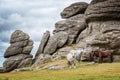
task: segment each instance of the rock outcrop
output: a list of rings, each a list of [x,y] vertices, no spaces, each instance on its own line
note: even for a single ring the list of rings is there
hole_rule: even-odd
[[[88,49],[88,51],[96,49],[107,50],[105,49],[110,49],[114,50],[114,55],[120,55],[120,45],[119,47],[120,41],[120,23],[119,18],[120,20],[119,14],[120,6],[119,8],[120,4],[120,1],[118,0],[93,0],[89,6],[88,7],[85,13],[86,17],[86,19],[88,26],[84,31],[80,34],[78,40],[76,41],[80,43],[77,44],[77,47],[83,47],[87,49]]]
[[[40,53],[47,55],[45,54],[52,55],[57,51],[57,50],[61,48],[65,45],[71,45],[71,44],[76,42],[76,40],[79,35],[87,26],[85,21],[85,17],[84,13],[86,9],[88,6],[88,4],[84,2],[79,2],[81,3],[75,3],[65,9],[64,10],[61,14],[63,14],[61,15],[67,18],[66,20],[58,21],[55,25],[55,30],[53,32],[53,36],[51,36],[48,34],[49,36],[46,35],[45,37],[45,34],[43,35],[41,43],[36,55],[35,58],[35,60]],[[68,11],[67,11],[68,9],[72,9]],[[65,14],[66,14],[66,16],[62,15]],[[44,45],[41,45],[42,44]]]
[[[44,49],[43,54],[48,55],[53,55],[66,56],[69,52],[71,49],[78,48],[83,48],[87,49],[88,53],[92,50],[98,49],[103,50],[110,49],[114,50],[114,54],[117,59],[115,60],[118,60],[118,55],[120,55],[120,33],[120,20],[119,22],[120,16],[120,1],[118,0],[92,0],[92,1],[89,5],[86,3],[82,2],[74,3],[67,7],[61,12],[61,17],[65,20],[59,21],[55,24],[55,28],[53,32],[53,36],[50,36],[49,40],[48,38],[47,41],[46,46],[44,46]],[[89,56],[88,58],[88,54],[82,57],[82,60],[88,60]],[[74,47],[72,47],[73,44],[77,45]],[[85,59],[86,57],[87,59]]]
[[[74,3],[64,9],[62,13],[61,11],[61,17],[64,18],[69,18],[78,14],[84,14],[85,11],[88,6],[88,3],[82,2],[76,2],[78,3]]]
[[[29,35],[20,30],[15,30],[17,31],[13,32],[12,37],[11,35],[10,45],[7,49],[4,55],[4,56],[6,59],[3,64],[3,66],[4,72],[8,72],[18,68],[21,68],[29,66],[32,64],[32,57],[33,57],[30,53],[33,47],[33,41],[29,39]]]

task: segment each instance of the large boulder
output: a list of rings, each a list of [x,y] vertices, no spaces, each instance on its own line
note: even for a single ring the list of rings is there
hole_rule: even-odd
[[[66,20],[64,20],[60,21],[55,24],[55,29],[53,33],[54,33],[54,34],[62,31],[68,33],[68,39],[67,44],[69,45],[75,42],[77,37],[78,37],[78,36],[86,27],[85,16],[82,14],[78,14],[80,15],[77,15]]]
[[[69,18],[78,14],[84,14],[85,11],[88,6],[88,3],[82,2],[76,2],[78,3],[74,3],[64,9],[62,13],[61,11],[61,17],[64,18]]]
[[[119,20],[120,18],[120,13],[119,15],[120,11],[120,0],[93,0],[92,2],[87,9],[85,13],[86,14],[86,18],[87,22],[92,21],[96,21],[96,20],[98,21],[103,20],[101,21],[105,20],[103,21],[108,20]]]
[[[19,41],[24,41],[29,39],[29,35],[20,30],[16,30],[11,36],[11,38],[10,43],[21,42]]]
[[[21,68],[26,67],[32,64],[32,55],[30,55],[30,53],[33,47],[33,41],[29,39],[29,35],[20,30],[16,30],[16,31],[12,33],[11,39],[10,41],[10,45],[7,49],[4,54],[4,56],[6,59],[4,63],[3,62],[3,66],[4,72],[7,72],[13,70],[17,68]]]
[[[7,58],[11,56],[13,56],[19,54],[29,54],[31,51],[33,47],[33,41],[31,40],[29,40],[29,35],[20,30],[16,30],[16,31],[12,33],[10,41],[10,45],[11,44],[7,49],[4,55],[5,58]]]
[[[5,72],[8,72],[18,68],[21,68],[30,66],[32,64],[32,55],[19,54],[19,55],[14,56],[7,58],[3,64],[3,68],[5,69]],[[27,60],[27,59],[31,59],[31,60]],[[23,61],[24,61],[24,62],[23,63]]]
[[[59,48],[63,47],[66,43],[68,39],[68,33],[64,32],[60,32],[56,33],[52,36],[50,38],[44,50],[44,53],[47,54],[52,54]]]
[[[68,39],[68,33],[66,32],[61,32],[63,31],[57,33],[53,36],[57,39],[57,47],[60,48],[64,46]]]
[[[18,55],[16,54],[21,54],[23,49],[20,47],[15,47],[9,46],[11,47],[8,47],[4,55],[5,58],[7,58],[11,56]]]
[[[43,35],[42,39],[40,43],[40,45],[35,56],[35,58],[36,60],[38,56],[44,52],[44,49],[48,41],[50,36],[50,32],[48,31],[46,31]]]
[[[56,51],[57,47],[57,38],[56,38],[53,36],[52,35],[49,39],[49,40],[45,48],[44,49],[44,54],[52,54]]]

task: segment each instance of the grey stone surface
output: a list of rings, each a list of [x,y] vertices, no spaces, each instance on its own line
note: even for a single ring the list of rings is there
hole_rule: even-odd
[[[31,60],[28,60],[30,61],[26,63],[31,63],[32,61],[32,55],[19,54],[19,55],[14,56],[7,58],[3,64],[3,68],[5,69],[5,72],[8,72],[18,68],[26,67],[30,65],[31,64],[27,65],[26,64],[24,61],[25,64],[23,64],[20,62],[27,60],[25,59],[31,58]],[[22,65],[21,66],[21,64],[22,64]]]
[[[14,42],[24,41],[29,39],[29,35],[20,30],[16,30],[16,31],[12,33],[10,41],[10,43],[16,43]]]
[[[66,57],[66,56],[70,51],[71,49],[72,51],[73,47],[62,47],[64,48],[60,48],[60,49],[56,51],[55,55],[63,56]]]
[[[19,47],[15,47],[9,46],[11,47],[8,47],[4,55],[4,58],[9,58],[7,57],[13,56],[19,54],[21,54],[23,49]]]
[[[59,32],[63,31],[68,33],[68,39],[67,44],[69,45],[75,42],[77,37],[78,37],[81,32],[86,28],[85,16],[82,14],[78,15],[75,15],[77,16],[71,17],[71,18],[67,20],[63,20],[56,23],[55,26],[55,30],[53,32],[54,34]]]
[[[86,18],[87,22],[96,21],[100,21],[103,20],[101,21],[105,20],[103,21],[110,20],[119,20],[120,18],[120,13],[119,15],[120,11],[120,1],[118,0],[93,0],[92,2],[87,9],[85,13],[86,14]]]
[[[35,56],[35,58],[36,60],[38,56],[44,52],[44,49],[48,41],[50,36],[50,32],[48,31],[47,31],[43,34],[42,39],[40,43],[39,47]]]
[[[48,54],[40,54],[33,65],[33,67],[35,67],[46,62],[51,61],[52,56]]]
[[[25,67],[27,68],[22,68],[16,69],[10,72],[12,72],[13,73],[23,71],[33,71],[33,69],[29,67]]]
[[[0,73],[4,73],[5,71],[6,70],[2,67],[0,67]]]
[[[120,26],[120,21],[99,21],[95,22],[91,22],[87,25],[89,26],[86,30],[86,32],[90,33],[86,35],[86,37],[80,39],[79,44],[78,42],[77,47],[83,47],[87,49],[89,51],[97,49],[105,50],[108,49],[112,50],[110,49],[114,50],[114,53],[112,54],[119,55],[120,55],[120,47],[119,49],[120,45],[119,46],[120,42],[120,28],[119,24]]]
[[[56,39],[53,35],[52,37],[50,37],[46,46],[44,50],[44,54],[51,54],[52,55],[57,49],[57,37]]]
[[[59,48],[63,47],[66,43],[68,39],[68,33],[66,32],[61,32],[63,31],[56,33],[54,36],[55,39],[56,37],[57,41],[57,47]]]
[[[30,54],[32,49],[33,49],[33,46],[27,46],[23,48],[22,54]]]
[[[3,64],[3,68],[5,72],[8,72],[13,70],[17,68],[21,68],[29,66],[32,64],[32,55],[30,55],[30,53],[33,47],[33,41],[29,39],[29,35],[20,30],[16,30],[16,31],[12,33],[10,43],[10,45],[7,49],[4,54],[4,56],[6,59]]]
[[[88,6],[88,3],[82,2],[76,2],[78,3],[74,3],[64,9],[62,13],[61,11],[61,17],[64,18],[68,18],[74,16],[78,14],[84,14],[85,11]]]
[[[55,70],[63,70],[67,67],[63,66],[62,66],[55,64],[51,64],[49,65],[44,66],[35,68],[38,70],[48,69]]]

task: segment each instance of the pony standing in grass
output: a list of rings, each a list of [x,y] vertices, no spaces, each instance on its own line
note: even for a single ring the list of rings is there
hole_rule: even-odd
[[[81,59],[82,54],[85,54],[86,52],[86,50],[82,48],[76,50],[72,50],[68,53],[67,57],[68,65],[69,69],[70,67],[71,69],[73,64],[75,69],[76,67],[75,59],[76,60],[78,61],[79,64]]]
[[[94,57],[100,58],[99,59],[99,63],[102,63],[103,62],[103,58],[107,58],[108,57],[109,58],[109,62],[112,63],[113,61],[113,50],[105,50],[103,51],[99,50],[96,50],[92,51],[89,53],[90,61],[94,61]]]

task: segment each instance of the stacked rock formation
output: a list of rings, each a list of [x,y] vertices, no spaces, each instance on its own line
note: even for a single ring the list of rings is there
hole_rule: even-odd
[[[47,54],[51,55],[55,53],[57,50],[61,48],[65,45],[71,45],[71,44],[76,42],[76,40],[79,35],[86,27],[86,25],[84,13],[86,9],[88,6],[88,4],[84,2],[78,2],[80,3],[75,3],[69,6],[62,11],[64,12],[61,12],[61,17],[66,19],[67,20],[58,21],[55,25],[55,30],[53,32],[53,36],[50,36],[50,34],[47,30],[46,34],[45,32],[42,38],[41,43],[37,52],[36,55],[35,59],[38,59],[36,58],[40,56],[37,55],[43,54]]]
[[[7,49],[4,55],[4,58],[6,58],[5,62],[3,63],[3,67],[4,71],[2,72],[8,72],[15,69],[20,68],[27,67],[31,65],[32,63],[32,57],[33,57],[30,53],[33,47],[33,41],[29,39],[29,35],[28,35],[25,33],[19,30],[16,30],[16,31],[12,33],[11,39],[10,41],[10,45]]]
[[[83,47],[89,50],[92,50],[97,48],[98,49],[104,50],[109,49],[110,49],[114,50],[114,54],[119,56],[120,54],[120,44],[119,46],[120,42],[120,14],[119,15],[120,11],[120,1],[118,0],[93,0],[87,9],[85,13],[86,17],[86,19],[88,26],[79,36],[79,44],[78,42],[77,47]]]

